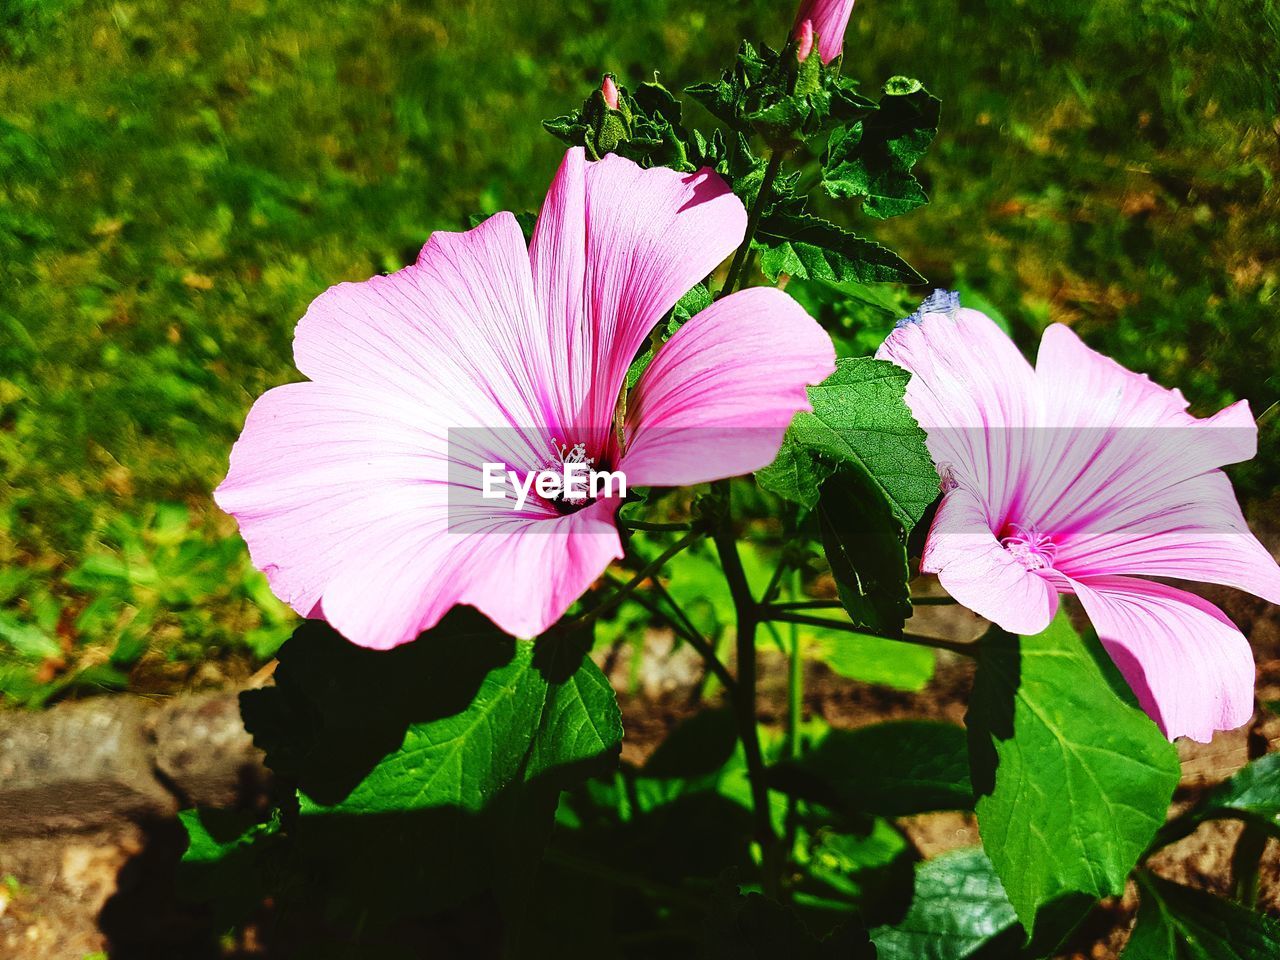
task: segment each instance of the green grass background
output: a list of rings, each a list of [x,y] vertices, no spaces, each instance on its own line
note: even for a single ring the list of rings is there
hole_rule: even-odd
[[[329,285],[409,263],[432,228],[461,228],[471,212],[536,209],[562,149],[538,124],[578,103],[606,68],[633,84],[658,67],[674,89],[711,76],[743,36],[779,43],[793,14],[791,2],[436,0],[133,0],[5,0],[0,3],[0,692],[8,702],[37,704],[75,689],[199,681],[198,665],[263,659],[289,633],[290,618],[251,569],[233,526],[209,501],[249,405],[265,388],[297,378],[290,361],[291,328],[310,300]],[[974,304],[998,310],[1026,346],[1049,321],[1072,323],[1093,345],[1187,394],[1200,414],[1244,396],[1258,415],[1280,396],[1280,204],[1274,180],[1280,170],[1280,13],[1270,0],[861,0],[846,39],[846,70],[872,86],[899,72],[919,76],[944,102],[942,133],[923,170],[933,205],[888,224],[849,218],[859,228],[896,247],[935,283],[959,286]],[[1247,496],[1265,496],[1276,484],[1273,457],[1233,475]]]

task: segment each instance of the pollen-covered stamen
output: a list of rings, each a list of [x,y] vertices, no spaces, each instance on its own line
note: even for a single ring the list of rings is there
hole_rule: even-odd
[[[1029,571],[1049,569],[1053,567],[1057,554],[1057,546],[1048,535],[1040,533],[1034,524],[1021,525],[1011,523],[1006,526],[1007,534],[1000,539],[1000,544]]]
[[[558,462],[553,462],[552,466],[558,470],[565,466],[573,464],[582,464],[584,468],[580,473],[585,477],[594,465],[595,459],[587,455],[585,443],[580,442],[573,445],[561,444],[558,440],[553,442]],[[572,506],[580,506],[586,503],[589,498],[589,494],[585,492],[579,494],[575,491],[565,490],[558,499]]]

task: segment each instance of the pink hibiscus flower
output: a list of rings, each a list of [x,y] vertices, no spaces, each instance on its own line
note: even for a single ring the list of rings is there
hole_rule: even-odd
[[[619,498],[541,498],[535,489],[520,509],[480,495],[483,464],[497,462],[523,477],[573,460],[624,473],[629,486],[683,486],[748,473],[771,462],[794,412],[808,408],[805,388],[834,370],[834,351],[828,336],[793,300],[775,289],[748,289],[724,298],[692,318],[662,347],[628,397],[624,419],[614,424],[628,368],[654,326],[684,293],[709,274],[744,238],[746,215],[741,203],[715,173],[645,169],[615,155],[587,164],[581,149],[571,149],[551,186],[528,248],[515,217],[501,212],[466,233],[433,233],[415,264],[388,276],[334,286],[314,301],[294,333],[295,365],[310,380],[271,389],[254,404],[214,499],[237,519],[255,565],[266,574],[274,592],[304,616],[322,617],[359,645],[384,649],[411,640],[457,604],[472,604],[511,634],[530,637],[550,627],[622,551],[614,520]]]
[[[842,53],[844,35],[854,6],[854,0],[802,0],[793,25],[792,35],[798,42],[797,55],[800,60],[806,59],[812,48],[815,33],[820,57],[823,63],[829,63]]]
[[[977,311],[959,308],[957,295],[938,292],[887,338],[878,355],[912,372],[906,401],[923,428],[946,491],[926,541],[922,563],[958,601],[1011,632],[1032,636],[1045,629],[1056,612],[1059,594],[1075,594],[1142,706],[1168,736],[1208,741],[1216,730],[1238,727],[1252,715],[1254,668],[1249,643],[1220,610],[1192,593],[1138,577],[1176,578],[1229,585],[1280,603],[1280,567],[1248,530],[1222,465],[1247,460],[1256,453],[1256,427],[1244,400],[1204,420],[1191,417],[1181,392],[1163,388],[1086,347],[1069,328],[1055,324],[1044,333],[1034,369],[993,321]]]

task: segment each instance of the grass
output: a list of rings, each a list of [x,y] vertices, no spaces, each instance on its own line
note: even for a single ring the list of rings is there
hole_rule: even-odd
[[[579,101],[606,68],[634,82],[659,65],[673,88],[710,76],[742,36],[780,40],[791,16],[784,3],[649,0],[549,3],[226,0],[179,5],[160,0],[11,0],[0,13],[0,515],[0,694],[31,704],[87,687],[145,686],[161,675],[190,683],[203,662],[260,661],[289,633],[291,618],[249,566],[232,524],[208,500],[250,403],[266,388],[292,379],[290,331],[310,300],[329,284],[394,269],[411,260],[432,228],[461,229],[471,212],[536,209],[562,149],[538,124]],[[901,250],[934,282],[958,285],[973,304],[997,308],[1028,347],[1047,322],[1071,322],[1092,344],[1188,395],[1198,413],[1244,396],[1257,414],[1280,398],[1278,115],[1280,91],[1280,13],[1262,0],[864,1],[851,24],[846,69],[870,84],[902,71],[918,75],[944,100],[943,134],[924,167],[933,205],[894,222],[861,225]],[[1234,475],[1249,495],[1274,487],[1276,455]]]

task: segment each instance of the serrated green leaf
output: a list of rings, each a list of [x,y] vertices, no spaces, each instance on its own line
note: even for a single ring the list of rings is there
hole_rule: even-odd
[[[823,465],[836,463],[861,472],[889,505],[894,516],[908,532],[917,523],[938,494],[938,478],[924,442],[925,436],[906,407],[904,393],[910,374],[892,364],[870,358],[840,358],[831,377],[808,391],[813,411],[797,414],[786,434],[780,457],[786,457],[777,469],[772,465],[756,475],[762,486],[787,499],[811,507],[818,500],[818,483],[831,473]]]
[[[899,77],[887,84],[878,109],[864,120],[838,129],[831,134],[823,164],[823,185],[828,194],[838,199],[861,198],[863,212],[881,219],[900,215],[928,202],[925,191],[910,171],[926,152],[936,133],[941,102],[930,95],[918,82]]]
[[[1280,922],[1206,893],[1142,872],[1138,877],[1142,897],[1136,923],[1121,960],[1272,960],[1280,955]]]
[[[1056,902],[1121,894],[1128,874],[1162,823],[1180,772],[1177,752],[1145,714],[1117,691],[1122,682],[1096,640],[1079,638],[1062,611],[1048,629],[1038,636],[1019,638],[998,632],[984,639],[967,719],[977,812],[984,845],[1025,928],[1034,934],[1038,911]]]
[[[275,687],[242,694],[242,713],[256,743],[266,751],[269,766],[297,780],[306,812],[374,814],[447,806],[477,812],[502,791],[562,767],[613,756],[621,742],[621,722],[613,692],[597,668],[571,638],[533,642],[508,639],[482,617],[459,610],[411,644],[386,652],[356,648],[323,624],[307,623],[281,649]]]
[[[808,214],[777,213],[764,217],[751,244],[760,251],[761,268],[772,283],[782,274],[801,278],[837,282],[855,281],[860,283],[889,282],[921,284],[926,280],[895,253],[882,245],[852,233],[830,222]]]
[[[947,853],[917,866],[913,896],[906,916],[898,923],[875,928],[870,932],[879,952],[879,960],[966,960],[998,938],[1009,948],[1000,956],[1014,956],[1022,937],[1013,908],[989,859],[981,849],[966,849]]]

